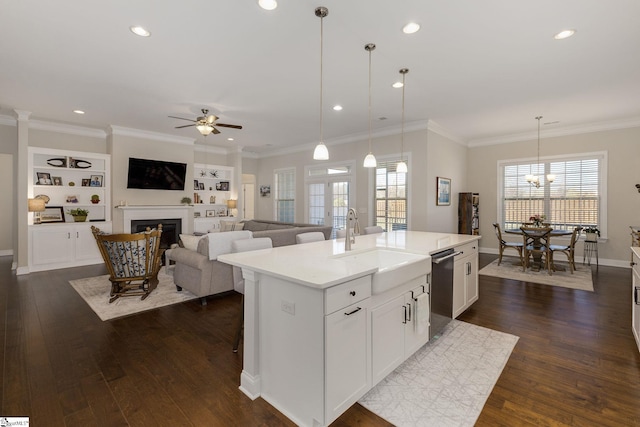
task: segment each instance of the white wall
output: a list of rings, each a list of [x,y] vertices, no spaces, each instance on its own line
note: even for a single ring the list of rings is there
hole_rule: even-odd
[[[624,129],[541,139],[540,157],[567,154],[602,151],[608,151],[607,223],[608,239],[598,243],[601,263],[628,267],[630,239],[629,225],[640,225],[640,195],[635,187],[640,181],[640,169],[637,164],[640,157],[640,128]],[[480,193],[480,234],[486,237],[481,240],[481,248],[497,252],[497,241],[494,235],[492,224],[497,218],[498,169],[497,164],[499,160],[536,157],[537,151],[536,140],[473,148],[469,149],[469,183],[473,183],[469,189]],[[577,245],[580,261],[582,258],[582,242]]]
[[[0,255],[11,255],[13,252],[14,211],[13,213],[14,203],[9,202],[13,198],[14,190],[14,178],[13,180],[14,169],[13,164],[14,160],[14,156],[10,154],[0,154],[0,194],[3,194],[3,203],[0,204]]]

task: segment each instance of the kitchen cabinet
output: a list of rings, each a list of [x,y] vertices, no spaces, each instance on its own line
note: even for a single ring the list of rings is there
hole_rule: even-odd
[[[458,210],[458,233],[460,234],[479,235],[479,193],[463,192],[465,193],[459,193]]]
[[[206,218],[194,218],[194,232],[200,233],[217,232],[221,231],[221,221],[237,221],[237,217],[210,217]]]
[[[426,275],[409,282],[411,289],[385,302],[377,305],[371,311],[372,349],[372,387],[385,377],[428,341],[429,331],[428,327],[418,332],[416,321],[416,298],[427,290]],[[407,288],[407,285],[400,285],[399,289]]]
[[[455,318],[461,314],[477,300],[479,295],[478,282],[478,242],[476,241],[455,248],[456,251],[460,251],[463,253],[455,257],[454,264],[452,317]]]
[[[640,349],[640,263],[640,247],[632,247],[632,293],[631,297],[632,311],[632,329],[639,351]]]
[[[92,224],[88,223],[70,223],[66,224],[42,224],[29,226],[29,239],[31,243],[29,247],[29,271],[39,271],[101,263],[103,260],[90,228]],[[102,231],[110,233],[112,229],[111,223],[102,222],[96,224]]]

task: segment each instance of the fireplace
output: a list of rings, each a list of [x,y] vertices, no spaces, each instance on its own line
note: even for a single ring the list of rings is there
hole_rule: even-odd
[[[143,232],[148,227],[152,229],[157,227],[159,223],[162,224],[162,232],[160,246],[161,249],[169,249],[173,243],[177,243],[179,240],[179,236],[182,232],[182,220],[179,218],[174,218],[172,219],[151,219],[131,220],[131,233]]]

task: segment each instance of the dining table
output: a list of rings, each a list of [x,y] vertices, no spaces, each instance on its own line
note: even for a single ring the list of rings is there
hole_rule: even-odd
[[[550,233],[550,237],[555,237],[568,236],[572,235],[573,231],[572,230],[552,229]],[[537,236],[535,232],[529,231],[529,236],[533,237],[534,241],[533,246],[536,247],[541,247],[542,245],[539,239],[545,234],[541,231]],[[539,252],[534,252],[534,265],[539,269],[541,265],[542,254]],[[507,228],[509,229],[504,229],[504,233],[510,234],[523,235],[523,231],[519,228]],[[553,265],[551,270],[558,271],[564,270],[564,268],[559,266]],[[531,226],[526,225],[530,231]],[[541,228],[542,231],[544,228]]]

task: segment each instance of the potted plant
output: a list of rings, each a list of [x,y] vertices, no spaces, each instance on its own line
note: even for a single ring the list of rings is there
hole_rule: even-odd
[[[94,193],[91,197],[91,202],[94,204],[96,204],[100,202],[100,198],[99,195],[95,194]]]
[[[190,205],[192,203],[192,199],[188,197],[184,197],[181,199],[181,203],[185,205]]]
[[[72,209],[67,212],[74,218],[74,222],[85,222],[89,212],[88,210],[80,208],[76,208],[78,209]]]
[[[597,241],[597,238],[600,237],[600,230],[596,227],[598,226],[588,226],[583,229],[585,233],[586,237],[586,241]]]

